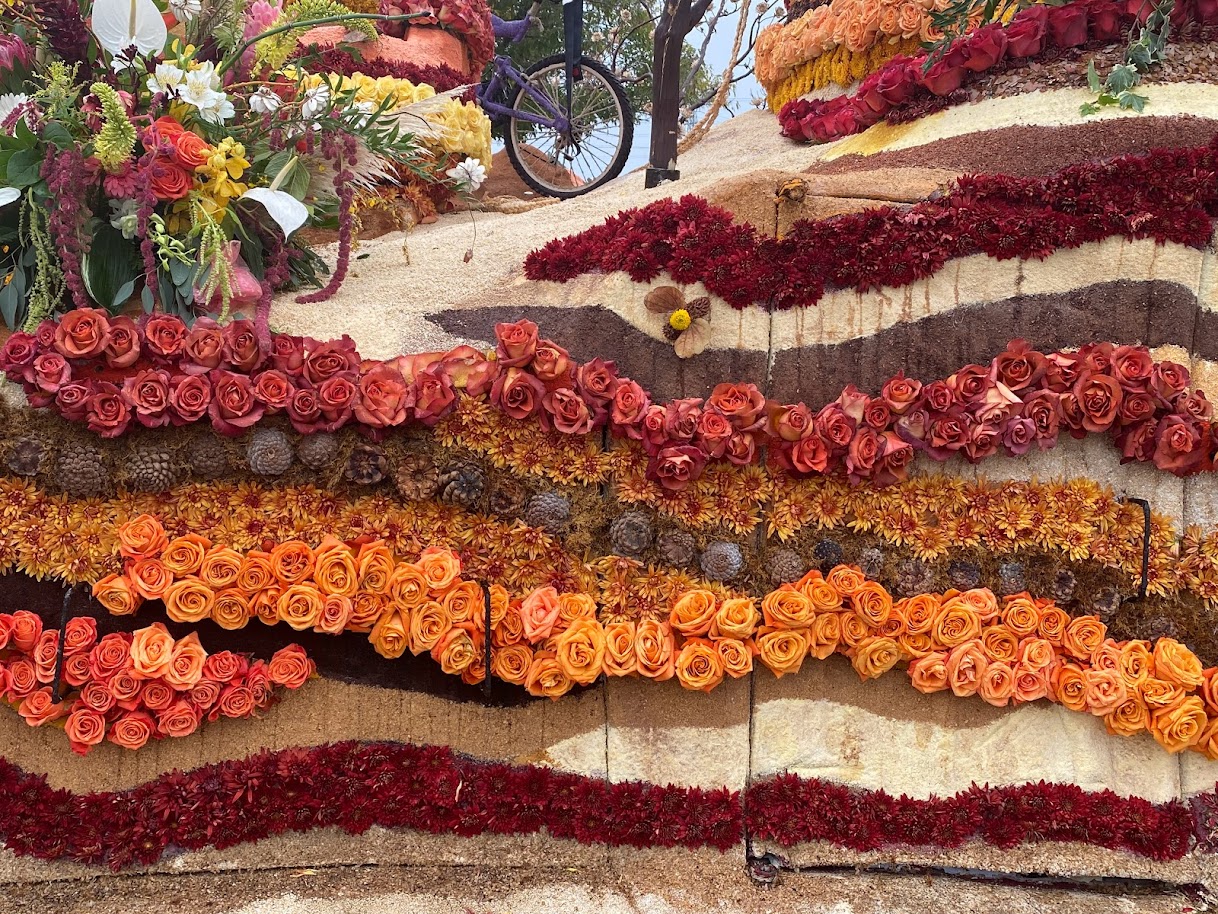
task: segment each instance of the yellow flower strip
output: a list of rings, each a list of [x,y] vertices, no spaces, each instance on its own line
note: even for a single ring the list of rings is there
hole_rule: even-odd
[[[786,104],[808,93],[832,85],[847,87],[864,78],[900,54],[913,55],[919,52],[921,44],[917,38],[895,40],[875,45],[865,52],[853,53],[843,46],[797,65],[789,75],[766,89],[768,107],[776,113]]]

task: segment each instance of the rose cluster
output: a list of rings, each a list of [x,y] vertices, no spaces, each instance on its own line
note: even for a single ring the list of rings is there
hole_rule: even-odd
[[[44,628],[40,617],[25,610],[0,616],[0,691],[31,727],[62,721],[72,750],[82,755],[106,739],[126,749],[138,749],[150,740],[191,735],[205,719],[213,722],[221,717],[248,718],[275,701],[274,687],[299,688],[315,670],[301,647],[292,644],[275,653],[269,663],[226,651],[208,655],[194,632],[176,641],[160,622],[131,633],[110,633],[99,639],[96,618],[73,617],[62,630]],[[65,697],[56,702],[52,687],[60,675]],[[63,650],[62,667],[58,660],[61,637]]]
[[[678,283],[700,282],[735,308],[761,305],[783,309],[816,305],[827,289],[902,287],[939,271],[950,259],[982,253],[998,259],[1043,258],[1057,250],[1114,237],[1145,238],[1203,247],[1211,235],[1211,215],[1218,211],[1213,147],[1174,148],[1074,164],[1046,177],[1024,178],[1001,175],[978,175],[958,178],[956,190],[906,209],[886,207],[819,220],[798,220],[782,239],[763,238],[749,225],[733,225],[733,214],[692,195],[625,211],[581,233],[551,241],[528,255],[524,268],[529,279],[565,282],[585,273],[626,271],[635,282],[650,282],[666,272]]]

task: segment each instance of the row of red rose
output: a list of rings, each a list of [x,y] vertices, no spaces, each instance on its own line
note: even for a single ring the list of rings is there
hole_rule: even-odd
[[[139,749],[151,739],[188,736],[205,720],[214,721],[222,717],[247,718],[274,703],[276,686],[296,690],[315,672],[313,664],[297,644],[280,649],[268,662],[225,651],[208,655],[194,632],[176,641],[160,622],[130,633],[110,633],[99,639],[96,619],[81,616],[69,620],[62,632],[63,658],[59,659],[61,631],[43,628],[40,617],[25,610],[0,616],[0,691],[31,727],[62,722],[72,750],[83,755],[106,739],[126,749]],[[64,697],[57,701],[52,691],[58,673]]]
[[[1018,12],[1009,24],[993,23],[959,38],[927,69],[927,55],[898,56],[863,80],[853,96],[842,95],[828,100],[796,99],[784,105],[778,116],[783,135],[793,139],[824,143],[855,134],[922,95],[951,96],[966,81],[1009,60],[1034,58],[1047,50],[1079,47],[1089,41],[1111,43],[1124,40],[1129,25],[1138,18],[1144,19],[1152,7],[1144,0],[1085,0],[1060,6],[1034,5]],[[1173,10],[1175,21],[1190,15],[1201,17],[1201,11],[1181,2]],[[1218,20],[1207,6],[1204,14]]]
[[[155,316],[142,328],[99,311],[80,310],[43,325],[35,335],[13,334],[0,353],[0,367],[25,387],[34,406],[47,406],[105,436],[119,436],[132,425],[184,425],[209,415],[217,430],[234,435],[282,409],[300,432],[334,430],[352,420],[374,435],[412,420],[431,426],[459,406],[458,392],[488,399],[509,418],[535,420],[562,434],[585,434],[606,424],[614,436],[639,442],[649,456],[649,476],[667,490],[679,490],[697,479],[711,459],[751,465],[764,447],[773,462],[799,476],[844,471],[852,480],[871,479],[883,484],[904,478],[916,450],[942,461],[959,452],[974,462],[1002,451],[1016,455],[1053,446],[1063,426],[1075,438],[1102,431],[1112,434],[1125,459],[1144,461],[1179,475],[1210,469],[1214,447],[1211,406],[1201,391],[1188,392],[1188,369],[1171,361],[1153,362],[1146,347],[1090,344],[1077,351],[1043,354],[1016,340],[988,366],[968,365],[948,378],[924,384],[898,374],[874,397],[850,387],[815,414],[806,405],[769,402],[753,383],[719,384],[706,401],[694,397],[657,405],[637,382],[618,376],[615,364],[599,359],[577,364],[558,344],[540,338],[532,321],[496,325],[497,349],[493,359],[469,347],[362,364],[351,339],[322,343],[278,333],[269,352],[261,350],[250,322],[236,321],[223,328],[202,319],[189,332],[177,317]]]

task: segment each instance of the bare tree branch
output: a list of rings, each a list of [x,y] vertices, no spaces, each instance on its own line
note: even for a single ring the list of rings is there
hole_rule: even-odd
[[[698,74],[703,68],[710,41],[721,18],[725,15],[729,0],[719,0],[719,4],[707,24],[704,36],[694,61],[682,83],[680,92],[682,99],[689,92]]]

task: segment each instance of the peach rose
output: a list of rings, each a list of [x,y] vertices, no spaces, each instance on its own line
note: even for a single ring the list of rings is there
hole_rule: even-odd
[[[140,700],[145,707],[152,711],[161,711],[169,707],[175,699],[175,691],[163,679],[145,680],[141,689]]]
[[[564,629],[577,620],[584,619],[595,619],[597,612],[596,601],[588,594],[565,593],[559,595],[559,614],[556,628]]]
[[[1026,703],[1047,697],[1051,694],[1053,667],[1030,668],[1019,664],[1014,667],[1015,683],[1014,700],[1016,704]]]
[[[635,650],[637,673],[656,681],[662,681],[672,678],[675,672],[675,646],[673,633],[668,623],[660,623],[653,619],[640,619],[636,625]]]
[[[254,695],[251,689],[243,685],[228,685],[222,691],[216,709],[211,713],[231,718],[242,719],[252,716],[257,707]]]
[[[439,594],[445,592],[459,576],[461,569],[460,561],[457,555],[450,550],[437,547],[427,547],[416,564],[426,580],[432,594]]]
[[[557,622],[560,608],[557,590],[550,585],[535,590],[523,601],[520,610],[525,635],[529,642],[535,644],[548,638],[551,634]]]
[[[947,652],[937,651],[918,658],[909,664],[907,670],[914,688],[926,695],[948,689],[948,676],[946,664]]]
[[[210,617],[213,609],[216,595],[214,590],[197,578],[190,576],[174,582],[167,590],[164,596],[166,614],[171,621],[186,623],[196,623]]]
[[[1168,707],[1155,710],[1151,713],[1149,729],[1154,739],[1170,753],[1177,753],[1198,743],[1206,732],[1209,722],[1201,698],[1189,696]]]
[[[173,582],[173,578],[159,558],[154,557],[137,560],[130,565],[127,572],[131,587],[137,595],[146,600],[160,600]]]
[[[546,697],[556,700],[572,688],[573,683],[564,672],[553,651],[542,650],[534,654],[526,679],[525,686],[528,693],[537,697]]]
[[[752,672],[755,646],[751,640],[744,641],[732,638],[726,638],[715,641],[714,645],[722,662],[724,671],[729,676],[733,678],[740,678]]]
[[[1114,670],[1085,669],[1083,674],[1086,685],[1086,706],[1088,711],[1096,716],[1104,716],[1112,711],[1126,699],[1127,692],[1120,674]]]
[[[131,646],[132,672],[136,679],[151,679],[163,676],[169,668],[175,641],[164,625],[158,622],[139,630],[134,633]]]
[[[168,543],[166,532],[158,519],[148,514],[143,514],[119,526],[118,537],[120,554],[125,558],[136,560],[159,556]]]
[[[1155,674],[1160,678],[1179,685],[1188,691],[1198,688],[1204,681],[1202,664],[1192,651],[1174,639],[1160,638],[1155,642],[1153,654]]]
[[[1038,628],[1039,636],[1056,646],[1060,646],[1071,617],[1063,610],[1055,606],[1048,606],[1042,610]]]
[[[951,598],[957,598],[972,609],[984,625],[999,618],[1000,612],[996,597],[990,590],[983,588],[976,588],[962,592],[948,592],[944,598],[944,602]]]
[[[1118,667],[1127,686],[1131,689],[1135,689],[1148,678],[1155,675],[1155,663],[1151,651],[1151,646],[1148,641],[1140,640],[1121,642]]]
[[[318,590],[324,595],[354,596],[358,587],[359,575],[355,558],[350,548],[333,536],[326,536],[314,551],[313,579]]]
[[[306,544],[297,540],[280,544],[271,551],[269,559],[272,573],[281,584],[288,586],[304,581],[312,572],[314,561],[313,550]]]
[[[1039,630],[1040,616],[1040,610],[1026,593],[1007,598],[1002,613],[1003,623],[1020,638],[1035,634]]]
[[[830,570],[827,581],[837,593],[844,597],[852,597],[867,582],[864,574],[858,566],[844,565],[839,565]]]
[[[316,587],[311,584],[296,584],[285,589],[278,598],[276,608],[278,618],[297,631],[304,631],[316,625],[321,616],[324,600]]]
[[[722,658],[711,641],[701,638],[690,638],[684,644],[677,658],[675,668],[677,678],[683,687],[690,690],[709,692],[723,680],[725,673]]]
[[[230,588],[217,593],[211,608],[211,619],[222,628],[229,630],[239,630],[247,625],[252,614],[248,597],[237,588]]]
[[[1062,648],[1073,657],[1079,660],[1089,660],[1098,647],[1102,644],[1106,636],[1106,626],[1095,616],[1081,616],[1073,619],[1066,628],[1062,640]]]
[[[690,590],[683,595],[673,604],[669,617],[669,622],[672,628],[688,637],[705,635],[709,630],[716,613],[716,597],[710,590]]]
[[[871,630],[860,616],[852,612],[836,613],[839,621],[840,643],[845,644],[847,648],[854,648],[862,640],[871,635]]]
[[[161,556],[162,561],[167,569],[176,577],[180,578],[197,573],[207,552],[212,546],[210,540],[197,534],[190,533],[176,538],[168,543]]]
[[[25,696],[18,705],[18,712],[28,725],[32,727],[39,726],[63,717],[66,713],[64,701],[54,702],[49,686],[36,690]]]
[[[200,566],[199,575],[203,582],[216,590],[236,586],[243,564],[243,557],[232,548],[221,546],[213,546],[206,554]]]
[[[391,552],[383,541],[378,540],[361,546],[356,557],[356,565],[358,573],[358,589],[380,594],[388,593],[392,576],[395,570],[395,565]]]
[[[279,586],[280,581],[275,572],[271,560],[271,554],[260,551],[251,551],[244,556],[236,583],[237,588],[249,598],[262,591]]]
[[[431,650],[452,626],[451,621],[441,604],[433,601],[425,604],[410,613],[409,620],[409,647],[413,654],[418,655]]]
[[[789,673],[797,673],[809,651],[808,630],[772,629],[763,626],[759,631],[756,640],[758,655],[763,663],[779,678]]]
[[[394,606],[380,616],[369,634],[369,640],[378,654],[389,659],[400,658],[411,645],[411,639],[413,619],[409,614]],[[414,651],[416,655],[432,648],[441,641],[439,637],[432,639],[430,629],[423,640],[432,641],[426,648],[420,640],[420,650]]]
[[[516,643],[492,649],[492,673],[502,681],[517,685],[525,685],[533,658],[533,649],[526,644]],[[630,649],[633,656],[633,642]]]
[[[1152,676],[1148,676],[1138,686],[1138,693],[1142,699],[1152,710],[1170,706],[1176,703],[1184,697],[1184,690],[1177,684]]]
[[[867,581],[857,588],[850,598],[854,611],[868,627],[877,628],[883,626],[888,620],[891,614],[893,606],[891,596],[882,586],[875,582]]]
[[[1091,653],[1090,664],[1093,669],[1105,669],[1120,672],[1121,651],[1119,646],[1112,638],[1107,638]]]
[[[981,647],[979,639],[955,646],[948,654],[944,662],[949,686],[957,697],[966,697],[977,693],[989,663]]]
[[[1032,670],[1039,670],[1049,668],[1057,659],[1057,654],[1052,644],[1046,639],[1028,637],[1020,641],[1018,648],[1018,661],[1020,665]]]
[[[935,618],[939,615],[942,607],[941,601],[937,595],[927,593],[904,599],[894,605],[894,611],[905,620],[907,631],[912,634],[919,634],[928,633],[932,630]]]
[[[251,618],[256,618],[265,625],[275,625],[279,623],[278,601],[283,589],[277,584],[253,594],[250,598],[250,608]]]
[[[313,628],[314,632],[336,635],[343,634],[352,615],[352,600],[346,596],[330,595],[324,599],[321,613]]]
[[[454,623],[475,622],[480,631],[485,625],[485,602],[481,586],[476,581],[463,581],[454,585],[444,594],[442,603]]]
[[[935,619],[930,633],[933,640],[944,647],[950,649],[967,642],[979,639],[981,634],[981,621],[974,608],[964,601],[954,598],[945,601],[939,614]]]
[[[177,690],[184,691],[193,688],[202,677],[202,671],[207,655],[200,642],[197,632],[192,632],[183,638],[177,641],[173,647],[168,664],[163,677],[165,682]]]
[[[500,646],[506,646],[510,644],[524,643],[526,639],[523,626],[523,619],[520,613],[520,606],[518,602],[513,601],[502,620],[496,625],[492,633],[492,644]]]
[[[796,589],[811,601],[814,611],[818,613],[836,610],[842,606],[843,600],[842,595],[831,585],[826,580],[819,570],[811,570],[795,585]]]
[[[984,671],[977,689],[979,696],[988,703],[997,707],[1005,707],[1015,694],[1015,674],[1011,667],[1005,662],[990,662]]]
[[[401,563],[395,567],[389,579],[387,592],[391,600],[402,609],[409,610],[425,604],[430,601],[428,582],[417,565],[412,563]]]
[[[111,725],[107,735],[109,741],[124,749],[135,750],[143,747],[154,734],[155,725],[153,719],[149,714],[142,712],[129,712],[118,717]]]
[[[608,676],[622,677],[637,673],[637,659],[635,651],[636,626],[633,620],[620,620],[605,624],[605,652],[603,662],[604,673]]]
[[[903,652],[911,658],[920,658],[936,651],[937,647],[932,637],[926,633],[911,633],[907,631],[901,633],[896,639]]]
[[[767,593],[762,602],[762,612],[765,625],[772,628],[806,628],[812,624],[815,612],[812,602],[809,598],[791,585],[787,584]]]
[[[901,659],[901,651],[897,641],[887,637],[869,637],[864,639],[856,646],[851,661],[861,680],[875,679],[892,669]]]
[[[1136,695],[1132,695],[1105,716],[1105,726],[1110,734],[1124,736],[1133,736],[1150,728],[1150,713],[1145,703]]]
[[[606,641],[605,633],[600,623],[595,618],[576,618],[556,639],[556,657],[565,675],[578,684],[585,685],[592,683],[601,673],[605,661]]]
[[[730,598],[724,601],[715,612],[708,633],[712,639],[730,638],[743,640],[749,638],[754,632],[761,617],[752,599],[744,598]]]
[[[810,654],[818,660],[824,660],[836,651],[841,641],[841,619],[844,614],[825,612],[817,615],[808,631],[809,645]]]
[[[133,589],[130,579],[125,575],[109,574],[93,584],[92,593],[94,598],[112,615],[133,615],[144,600]]]
[[[188,736],[196,730],[200,722],[200,716],[198,711],[190,701],[183,699],[174,703],[157,715],[157,728],[160,733],[169,738],[179,738]]]
[[[988,660],[1010,663],[1014,663],[1017,658],[1020,642],[1018,637],[1003,625],[999,624],[986,627],[981,633],[981,646]]]
[[[440,666],[442,672],[451,675],[459,675],[465,671],[475,662],[478,652],[470,631],[472,623],[461,623],[449,629],[431,650],[431,656]]]

